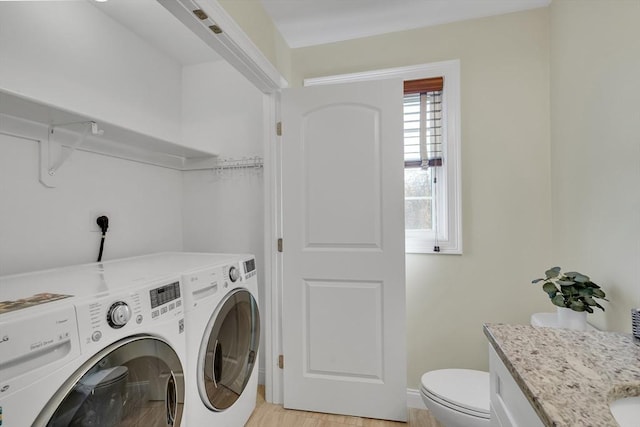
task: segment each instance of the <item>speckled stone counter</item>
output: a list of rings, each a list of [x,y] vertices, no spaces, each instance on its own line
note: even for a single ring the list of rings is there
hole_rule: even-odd
[[[620,398],[640,395],[640,343],[629,334],[595,331],[574,331],[563,329],[545,328],[526,325],[485,324],[484,331],[490,342],[542,421],[547,426],[588,427],[618,426],[609,409],[609,402]]]

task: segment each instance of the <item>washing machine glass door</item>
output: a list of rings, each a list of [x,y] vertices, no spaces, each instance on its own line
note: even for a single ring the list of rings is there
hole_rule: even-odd
[[[182,408],[184,400],[184,387],[183,368],[177,355],[167,343],[157,338],[149,336],[138,336],[125,339],[106,348],[88,361],[64,384],[38,417],[32,426],[63,427],[83,427],[87,426],[105,427],[144,426],[154,427],[179,426],[182,415]]]
[[[245,289],[238,289],[231,292],[222,300],[213,314],[207,326],[199,354],[197,374],[198,389],[203,402],[210,410],[221,411],[227,409],[238,399],[249,381],[256,362],[259,343],[260,327],[259,314],[257,304],[250,292]]]

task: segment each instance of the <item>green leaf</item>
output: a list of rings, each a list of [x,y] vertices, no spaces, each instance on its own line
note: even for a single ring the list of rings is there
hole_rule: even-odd
[[[559,307],[565,307],[564,299],[562,295],[555,295],[551,300],[553,304]]]
[[[579,295],[582,297],[590,297],[594,294],[594,290],[591,288],[580,288],[579,291]]]
[[[580,294],[579,293],[578,289],[573,286],[563,286],[562,288],[561,286],[561,291],[564,296],[569,297],[577,296]]]
[[[584,302],[590,306],[597,306],[597,302],[592,298],[589,296],[585,296],[583,299]]]
[[[558,288],[553,283],[549,282],[548,282],[543,285],[542,286],[542,290],[549,294],[549,298],[553,298],[558,292]]]
[[[576,272],[567,272],[563,274],[572,279],[576,277],[578,275],[580,275],[580,273]]]
[[[554,278],[558,276],[560,272],[561,268],[559,267],[553,267],[545,272],[547,279]]]
[[[593,313],[594,311],[591,307],[587,305],[586,307],[585,305],[585,310],[589,313]]]
[[[541,281],[545,280],[546,279],[539,278],[534,280],[531,283],[535,284]]]
[[[595,289],[593,289],[593,296],[595,297],[604,299],[605,297],[606,296],[604,291],[603,291],[599,288]]]
[[[604,307],[597,303],[596,302],[596,307],[600,308],[602,311],[605,311]]]
[[[582,302],[578,300],[574,300],[573,302],[572,300],[569,308],[570,308],[575,311],[580,312],[586,311],[585,310],[585,304]]]
[[[570,280],[557,280],[556,282],[561,286],[571,286],[575,284],[575,282]]]
[[[589,277],[578,273],[574,278],[575,281],[581,283],[586,283],[590,281]]]

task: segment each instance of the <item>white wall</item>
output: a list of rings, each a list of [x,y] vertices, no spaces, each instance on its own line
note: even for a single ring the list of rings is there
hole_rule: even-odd
[[[182,77],[182,139],[187,146],[208,151],[215,151],[221,158],[230,157],[239,158],[261,155],[263,151],[262,93],[251,84],[245,77],[224,61],[217,61],[183,67]]]
[[[212,170],[183,172],[183,216],[184,250],[202,252],[252,253],[256,255],[259,287],[259,304],[261,313],[265,313],[264,237],[264,183],[262,170],[240,169],[216,173]],[[190,146],[207,150],[214,148],[221,158],[239,159],[263,155],[263,95],[240,74],[225,62],[221,61],[185,67],[183,71],[183,138]],[[264,350],[260,355],[259,368],[264,371]],[[266,326],[263,315],[262,344]]]
[[[45,188],[38,181],[38,158],[36,142],[1,136],[0,274],[4,274],[95,261],[100,237],[99,233],[91,232],[93,215],[108,213],[111,220],[103,259],[108,259],[162,250],[179,250],[182,246],[181,176],[179,172],[77,151],[60,171],[58,186],[54,189]],[[63,2],[0,2],[0,88],[115,124],[165,139],[179,140],[181,107],[181,66],[85,1]]]
[[[571,270],[576,270],[588,275],[606,291],[611,303],[605,303],[606,313],[598,311],[590,317],[596,325],[604,329],[630,332],[630,308],[640,306],[640,27],[640,4],[637,0],[597,1],[586,2],[554,0],[551,6],[551,116],[553,207],[553,238],[554,262]]]
[[[262,154],[262,95],[235,70],[223,61],[183,67],[84,0],[69,2],[0,2],[0,84],[1,88],[142,132],[229,157],[239,158]],[[44,188],[38,181],[36,143],[3,137],[2,208],[0,274],[92,261],[95,257],[94,242],[99,234],[89,232],[92,214],[106,211],[112,218],[104,259],[160,250],[182,250],[184,228],[186,250],[249,252],[262,255],[262,175],[240,184],[236,179],[192,185],[178,172],[76,151],[59,175],[61,180],[55,189]],[[203,196],[194,198],[212,201],[226,200],[226,211],[213,204],[208,211],[190,209],[194,193]],[[242,215],[233,209],[237,203],[242,203]],[[192,172],[194,178],[208,173]],[[183,223],[182,211],[189,212]]]
[[[250,158],[263,155],[263,94],[227,63],[219,61],[184,67],[182,106],[184,112],[183,125],[183,140],[193,147],[209,150],[214,146],[221,159],[235,159]],[[234,252],[250,252],[257,255],[260,283],[263,284],[264,259],[263,252],[263,196],[264,192],[262,170],[240,169],[228,171],[200,171],[184,172],[183,179],[184,204],[183,211],[184,249],[190,251]]]
[[[262,171],[244,170],[225,172],[219,175],[211,171],[185,172],[183,176],[183,212],[184,250],[191,251],[242,253],[252,253],[256,255],[259,271],[261,306],[264,301],[264,283],[263,194],[264,192]]]
[[[59,170],[57,188],[46,188],[38,181],[38,147],[36,142],[0,135],[0,275],[10,274],[95,261],[98,254],[101,233],[92,231],[97,213],[107,213],[111,220],[104,251],[103,260],[160,251],[182,250],[182,181],[180,172],[79,151]]]
[[[76,112],[157,137],[173,141],[180,141],[181,66],[117,23],[86,1],[40,2],[0,2],[0,88],[14,92]]]

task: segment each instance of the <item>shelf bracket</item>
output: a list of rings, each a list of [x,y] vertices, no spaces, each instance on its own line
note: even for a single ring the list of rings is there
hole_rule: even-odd
[[[40,180],[43,185],[52,188],[56,187],[57,179],[57,173],[71,156],[75,150],[83,144],[90,133],[93,135],[101,135],[105,132],[99,129],[96,121],[85,121],[81,122],[77,122],[49,125],[47,133],[47,140],[39,142],[40,162]],[[75,141],[69,145],[63,144],[55,141],[53,137],[56,129],[70,127],[73,126],[83,126],[83,130],[77,137]]]

